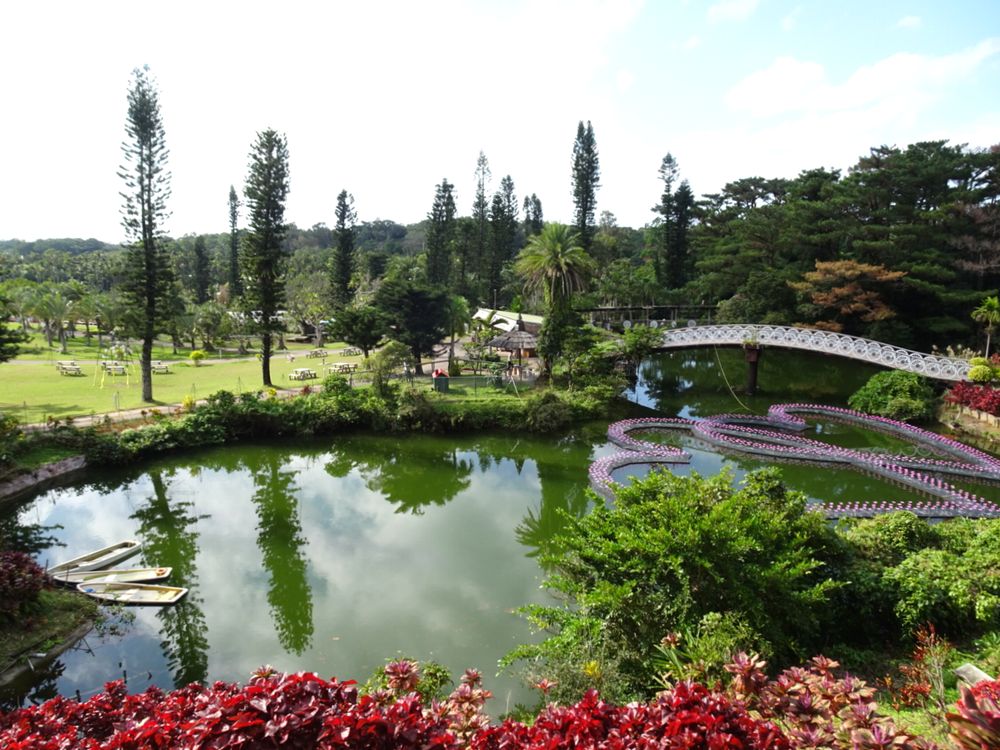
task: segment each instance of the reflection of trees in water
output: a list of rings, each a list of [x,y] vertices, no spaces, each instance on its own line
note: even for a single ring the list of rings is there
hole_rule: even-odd
[[[0,514],[0,549],[23,552],[33,556],[50,547],[65,546],[50,532],[63,528],[60,524],[50,525],[21,523],[19,510],[15,510],[8,513]]]
[[[16,681],[13,685],[0,691],[0,713],[8,712],[27,704],[38,705],[59,695],[58,686],[58,681],[65,671],[65,666],[59,658],[49,663],[43,665],[35,664],[30,674],[30,687],[19,686]]]
[[[732,410],[738,406],[729,392],[726,379],[739,396],[756,411],[764,411],[773,401],[804,400],[827,402],[842,402],[879,369],[854,360],[774,347],[768,348],[760,361],[757,396],[750,400],[743,395],[747,371],[742,350],[733,347],[678,350],[656,354],[643,362],[640,371],[642,385],[654,407],[667,414],[675,414],[685,406],[691,415],[706,416]]]
[[[415,436],[402,440],[370,439],[361,444],[351,441],[341,450],[333,449],[325,468],[332,477],[345,477],[355,468],[362,474],[369,490],[380,494],[397,506],[397,512],[421,513],[422,507],[431,504],[444,505],[469,486],[474,463],[472,456],[460,456],[467,451],[454,447],[454,441],[447,442],[427,436]]]
[[[271,578],[267,596],[279,642],[285,650],[298,655],[310,645],[313,632],[312,609],[312,594],[307,578],[307,565],[300,548],[305,542],[298,513],[298,500],[295,494],[295,472],[282,470],[283,456],[272,452],[260,454],[247,462],[256,490],[252,498],[256,508],[258,520],[257,544],[262,554],[262,563]]]
[[[200,605],[204,602],[197,594],[195,561],[198,551],[198,533],[194,530],[199,518],[192,514],[193,503],[185,501],[170,502],[167,492],[168,486],[161,471],[151,469],[149,476],[153,486],[153,495],[131,515],[139,523],[137,535],[143,546],[144,556],[148,564],[173,568],[169,584],[190,588],[187,597],[176,605],[160,608],[156,616],[161,620],[164,639],[161,644],[176,687],[206,680],[208,667],[206,628],[205,617]]]
[[[565,527],[569,519],[582,517],[590,506],[591,500],[586,490],[588,486],[585,469],[581,482],[580,467],[589,465],[592,455],[592,442],[585,440],[574,439],[558,441],[553,447],[554,455],[548,454],[536,462],[541,491],[541,496],[538,509],[529,508],[526,515],[515,530],[517,539],[523,545],[532,549],[526,554],[532,558],[544,555],[553,536]]]

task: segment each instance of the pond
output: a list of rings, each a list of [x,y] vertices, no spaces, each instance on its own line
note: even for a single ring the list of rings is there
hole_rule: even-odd
[[[266,662],[283,671],[311,670],[323,675],[364,680],[389,657],[401,655],[439,661],[456,674],[467,667],[478,667],[496,696],[488,710],[494,715],[535,697],[514,675],[495,676],[497,660],[513,646],[532,638],[528,625],[512,611],[523,604],[547,601],[537,557],[566,514],[579,517],[588,510],[587,473],[589,462],[618,450],[605,440],[605,423],[586,425],[555,438],[520,435],[448,436],[348,435],[325,440],[230,446],[160,459],[126,471],[93,473],[71,486],[46,492],[16,511],[21,523],[62,526],[52,532],[65,546],[42,551],[39,562],[51,564],[123,538],[142,541],[143,553],[127,563],[173,567],[170,584],[190,587],[188,598],[172,608],[131,608],[135,621],[123,623],[121,633],[91,634],[51,665],[9,691],[4,700],[40,700],[56,694],[87,696],[125,673],[132,692],[153,684],[168,688],[194,681],[245,680],[252,670]],[[760,371],[760,393],[751,400],[737,392],[744,376],[740,352],[702,350],[663,354],[644,364],[639,383],[628,395],[636,411],[695,417],[749,408],[762,414],[773,402],[812,401],[840,404],[876,370],[867,366],[805,353],[767,352]],[[786,465],[787,484],[815,499],[906,497],[898,488],[851,471]],[[902,450],[902,441],[856,428],[812,421],[809,436],[845,445]],[[727,466],[738,476],[766,463],[690,446],[695,460],[678,471],[711,474]]]

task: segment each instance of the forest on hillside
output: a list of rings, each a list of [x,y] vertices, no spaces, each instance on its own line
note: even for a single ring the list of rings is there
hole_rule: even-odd
[[[955,344],[975,345],[980,327],[969,314],[1000,286],[1000,146],[982,150],[940,141],[873,148],[845,173],[821,167],[806,169],[793,179],[745,178],[727,184],[720,192],[696,197],[677,160],[668,154],[661,165],[662,193],[650,197],[650,222],[642,228],[620,227],[612,213],[600,210],[598,152],[591,132],[591,203],[576,226],[594,269],[585,292],[573,296],[575,307],[718,304],[716,320],[804,325],[860,335],[918,349]],[[477,165],[477,194],[466,198],[470,211],[460,216],[459,199],[447,179],[436,186],[425,221],[407,226],[384,219],[356,220],[365,211],[344,191],[333,227],[321,222],[307,229],[289,225],[284,236],[286,307],[297,320],[307,322],[331,316],[340,303],[367,301],[388,278],[428,284],[465,298],[470,305],[540,311],[542,300],[526,294],[513,266],[520,250],[543,227],[542,201],[533,194],[521,199],[510,176],[503,177],[493,191],[487,159],[482,154]],[[77,305],[78,314],[98,319],[124,278],[126,249],[93,239],[54,239],[32,242],[0,241],[0,283],[12,315],[22,316],[48,294],[58,293]],[[232,267],[233,233],[165,238],[178,289],[176,314],[193,326],[201,307],[234,305]],[[350,254],[344,261],[342,238],[350,234]]]

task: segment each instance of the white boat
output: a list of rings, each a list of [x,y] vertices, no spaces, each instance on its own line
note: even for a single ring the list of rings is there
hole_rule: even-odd
[[[116,544],[82,555],[65,562],[52,566],[48,570],[49,575],[55,578],[61,577],[65,572],[73,570],[95,570],[108,567],[137,553],[141,550],[141,544],[134,540],[126,540]]]
[[[75,586],[82,583],[140,582],[145,583],[160,581],[168,578],[172,571],[171,567],[160,567],[156,568],[125,568],[119,569],[87,570],[73,569],[52,577],[58,582]]]
[[[132,605],[164,605],[176,603],[187,594],[188,589],[184,588],[149,584],[112,582],[104,583],[88,582],[78,584],[77,589],[83,593],[101,600]]]

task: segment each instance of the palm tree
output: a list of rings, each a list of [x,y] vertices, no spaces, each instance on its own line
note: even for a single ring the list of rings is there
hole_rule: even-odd
[[[595,269],[593,260],[579,243],[577,234],[564,224],[551,223],[544,226],[540,234],[532,236],[520,253],[515,264],[515,271],[524,281],[527,292],[543,292],[546,309],[549,313],[567,308],[572,293],[584,290],[588,279]]]
[[[984,298],[979,306],[971,313],[971,317],[976,321],[985,325],[987,336],[985,356],[989,358],[990,341],[992,332],[997,325],[1000,324],[1000,297],[996,296]]]
[[[454,360],[456,339],[467,333],[472,321],[468,301],[462,296],[453,294],[448,297],[447,324],[450,334],[449,356],[448,363],[450,372]]]
[[[572,293],[584,290],[588,279],[595,269],[594,261],[579,243],[577,235],[566,225],[552,223],[545,226],[540,234],[532,236],[520,253],[514,267],[516,273],[524,280],[526,292],[533,293],[542,292],[544,298],[545,318],[539,338],[539,351],[543,358],[543,367],[546,375],[551,374],[552,361],[562,355],[569,332],[579,323],[571,308]]]

